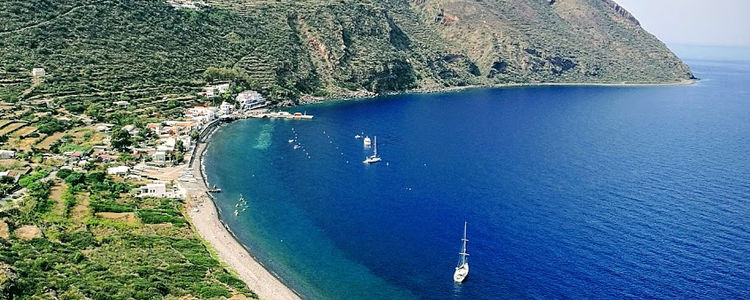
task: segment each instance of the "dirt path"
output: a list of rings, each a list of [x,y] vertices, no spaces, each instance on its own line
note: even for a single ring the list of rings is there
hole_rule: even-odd
[[[21,32],[29,29],[38,27],[46,25],[51,23],[72,13],[84,7],[90,6],[99,2],[95,2],[90,4],[77,6],[72,8],[65,12],[49,20],[38,23],[24,27],[19,28],[12,30],[0,32],[0,36]]]
[[[76,194],[77,203],[71,210],[71,218],[75,221],[79,223],[83,222],[89,215],[89,196],[84,194]]]
[[[65,192],[67,190],[67,186],[58,184],[51,188],[49,199],[55,201],[54,213],[59,216],[64,216],[66,207],[64,201],[62,200],[62,196]]]

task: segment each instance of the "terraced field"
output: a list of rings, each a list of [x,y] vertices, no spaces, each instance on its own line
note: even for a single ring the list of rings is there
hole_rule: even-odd
[[[49,151],[54,144],[59,141],[62,137],[66,135],[66,133],[62,132],[58,132],[51,135],[47,136],[42,139],[36,144],[34,146],[35,148],[40,149],[45,151]]]
[[[0,135],[8,135],[25,126],[26,126],[26,123],[22,122],[14,122],[9,124],[8,124],[0,128]]]
[[[11,137],[22,138],[36,131],[37,129],[36,127],[27,125],[24,127],[22,127],[16,130],[11,134],[10,135]]]

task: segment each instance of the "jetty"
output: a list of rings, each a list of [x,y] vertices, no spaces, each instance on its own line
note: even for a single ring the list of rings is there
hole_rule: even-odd
[[[212,125],[217,125],[222,122],[230,122],[234,120],[253,118],[265,118],[278,119],[301,120],[309,120],[315,117],[306,113],[302,113],[298,112],[292,113],[284,111],[272,112],[267,109],[254,109],[252,110],[248,110],[235,112],[230,114],[226,114],[221,116],[216,120],[211,123],[217,123]]]
[[[313,119],[314,115],[309,115],[305,113],[304,114],[299,112],[291,113],[283,111],[279,112],[274,112],[255,114],[250,117],[257,118],[278,118],[283,119],[302,120],[306,120]]]

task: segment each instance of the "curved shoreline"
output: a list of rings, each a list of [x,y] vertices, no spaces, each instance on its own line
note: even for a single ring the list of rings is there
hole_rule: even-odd
[[[214,130],[208,132],[205,142],[198,141],[193,152],[195,159],[191,158],[191,162],[188,166],[190,172],[200,174],[199,182],[186,182],[182,183],[188,195],[188,214],[195,230],[202,238],[214,248],[220,260],[231,268],[260,299],[276,300],[298,300],[302,298],[298,293],[282,282],[279,276],[269,270],[255,257],[245,245],[240,242],[221,218],[221,213],[218,207],[214,202],[214,198],[208,191],[208,182],[204,172],[204,166],[203,161],[206,149],[208,148],[211,136],[216,129],[210,127],[206,130]]]
[[[569,83],[540,82],[532,83],[513,83],[497,84],[475,85],[440,87],[432,87],[411,89],[398,92],[389,92],[380,94],[367,91],[354,91],[336,94],[324,97],[318,97],[308,96],[300,99],[299,105],[319,103],[327,101],[341,101],[348,100],[378,98],[376,97],[409,94],[425,94],[453,92],[476,89],[481,89],[535,87],[562,86],[581,87],[652,87],[675,86],[682,86],[695,84],[700,79],[687,79],[675,82],[647,83],[630,83],[626,82],[616,83],[577,83],[573,82]]]
[[[217,120],[205,128],[201,134],[192,153],[188,167],[193,174],[200,173],[200,183],[186,182],[182,183],[186,190],[188,197],[189,209],[188,213],[194,228],[203,239],[213,247],[221,261],[229,266],[248,286],[261,299],[284,299],[295,300],[302,299],[301,295],[283,282],[279,275],[267,269],[235,235],[221,217],[221,211],[214,202],[215,198],[208,192],[209,184],[205,174],[204,155],[209,146],[213,135],[224,121]],[[431,89],[418,89],[402,92],[382,94],[359,94],[343,95],[339,97],[309,98],[299,105],[340,100],[352,100],[402,94],[412,94],[454,92],[463,90],[485,88],[502,88],[548,86],[599,86],[622,87],[667,86],[689,85],[695,83],[695,80],[686,80],[681,82],[670,83],[636,84],[616,83],[612,84],[572,83],[542,83],[452,87]]]

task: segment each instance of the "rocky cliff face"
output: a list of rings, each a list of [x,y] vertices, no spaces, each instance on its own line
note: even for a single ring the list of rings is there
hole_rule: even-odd
[[[354,12],[349,3],[338,15],[332,4],[325,11],[319,7],[296,15],[295,25],[306,29],[301,40],[306,40],[324,84],[346,83],[348,87],[361,88],[373,91],[386,91],[418,87],[537,82],[626,83],[652,83],[675,82],[693,77],[690,70],[656,38],[641,28],[638,21],[626,10],[611,0],[413,0],[409,1],[382,1],[358,5]]]
[[[0,62],[15,69],[42,66],[56,76],[27,96],[51,95],[60,92],[79,94],[149,88],[157,94],[179,94],[205,84],[204,70],[210,67],[228,69],[253,87],[280,99],[296,99],[305,95],[328,96],[360,91],[381,92],[486,84],[550,82],[559,83],[670,83],[692,78],[690,70],[656,38],[641,28],[637,19],[612,0],[285,0],[269,1],[241,0],[173,1],[169,2],[116,0],[89,2],[78,0],[60,0],[51,4],[44,0],[30,0],[38,4],[13,1],[3,4],[8,22],[0,33]]]

